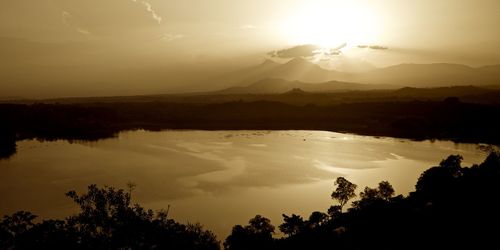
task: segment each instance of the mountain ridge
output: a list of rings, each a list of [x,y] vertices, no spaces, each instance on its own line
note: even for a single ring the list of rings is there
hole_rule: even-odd
[[[432,63],[428,64],[416,63],[405,63],[371,70],[367,72],[357,73],[349,72],[351,73],[325,69],[318,65],[306,59],[300,58],[295,58],[283,64],[267,59],[259,65],[254,66],[238,71],[239,76],[230,82],[234,86],[243,87],[261,80],[268,79],[283,79],[289,81],[297,81],[313,83],[323,83],[331,81],[347,82],[365,84],[378,84],[393,85],[401,87],[411,86],[412,87],[440,87],[456,85],[472,85],[476,86],[491,85],[496,85],[500,84],[500,65],[488,65],[477,67],[472,67],[467,65],[451,63]]]
[[[320,83],[307,83],[299,81],[289,81],[284,79],[266,78],[248,85],[246,86],[237,86],[228,88],[213,92],[211,93],[224,94],[272,94],[283,93],[295,89],[299,89],[305,92],[338,92],[356,90],[390,89],[397,88],[393,86],[378,84],[366,84],[347,82],[335,81],[331,81]]]

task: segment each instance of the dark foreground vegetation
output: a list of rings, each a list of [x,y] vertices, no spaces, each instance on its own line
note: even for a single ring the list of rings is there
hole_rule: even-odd
[[[65,139],[70,140],[95,140],[112,137],[121,131],[139,129],[153,130],[170,129],[235,130],[285,130],[289,129],[322,130],[353,133],[376,136],[387,136],[414,139],[447,139],[459,142],[466,142],[500,144],[500,104],[465,103],[454,97],[441,100],[426,100],[402,101],[396,98],[392,100],[339,103],[330,105],[317,105],[313,102],[305,105],[298,105],[273,101],[240,101],[217,103],[180,103],[159,101],[107,102],[94,103],[90,102],[67,104],[0,104],[0,159],[12,155],[15,151],[15,141],[36,138],[42,140]],[[315,95],[307,94],[308,98],[312,100]]]
[[[295,214],[283,216],[283,223],[277,227],[285,236],[277,238],[276,229],[267,218],[258,215],[251,219],[248,225],[235,225],[223,244],[226,250],[273,249],[497,249],[500,230],[500,203],[497,198],[500,191],[500,152],[492,152],[481,164],[468,167],[461,167],[462,156],[451,155],[437,166],[426,170],[417,181],[416,190],[407,196],[395,196],[391,184],[383,180],[376,188],[365,187],[346,212],[345,205],[356,197],[356,185],[341,176],[335,182],[335,189],[330,197],[339,203],[322,212],[313,212],[307,219]],[[63,220],[46,220],[34,223],[35,216],[28,212],[19,212],[0,220],[0,249],[219,249],[220,245],[213,234],[198,225],[182,225],[167,217],[167,212],[154,213],[130,202],[131,191],[116,190],[112,188],[99,188],[93,185],[89,187],[88,193],[79,196],[74,190],[66,194],[80,206],[80,213]]]
[[[394,196],[394,190],[388,182],[382,181],[377,188],[366,187],[359,194],[359,199],[353,202],[347,212],[342,212],[344,204],[355,196],[356,185],[341,177],[337,179],[335,189],[331,197],[341,205],[332,206],[326,212],[314,212],[307,218],[303,218],[299,215],[283,215],[284,222],[277,228],[287,236],[277,239],[272,237],[276,229],[268,219],[258,216],[250,220],[247,226],[236,225],[223,244],[227,250],[268,249],[488,249],[499,248],[498,237],[500,230],[500,204],[498,200],[500,189],[500,154],[496,152],[490,154],[482,164],[469,167],[461,167],[462,156],[453,155],[444,160],[440,164],[425,171],[418,180],[415,191],[408,196]]]
[[[65,194],[74,201],[80,208],[80,212],[63,220],[45,220],[35,224],[36,216],[29,212],[21,211],[9,216],[5,216],[0,223],[0,249],[114,249],[188,249],[193,250],[202,249],[213,250],[220,249],[220,244],[216,239],[215,235],[198,224],[190,224],[186,225],[180,224],[168,218],[168,212],[162,211],[156,213],[151,210],[146,210],[137,204],[131,205],[131,193],[109,187],[99,188],[94,185],[90,185],[86,194],[78,195],[74,190]]]

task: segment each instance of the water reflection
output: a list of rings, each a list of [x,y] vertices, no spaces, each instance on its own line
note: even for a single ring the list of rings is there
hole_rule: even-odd
[[[10,213],[19,210],[29,210],[44,217],[59,217],[71,213],[74,208],[64,194],[69,189],[83,190],[92,183],[122,187],[131,180],[138,185],[133,197],[144,206],[156,209],[164,208],[171,204],[173,217],[181,221],[202,222],[222,236],[228,233],[232,225],[246,222],[253,215],[260,213],[269,217],[278,225],[283,212],[306,215],[315,210],[325,210],[333,202],[329,199],[335,177],[345,176],[360,187],[374,186],[382,180],[390,181],[398,193],[406,193],[412,190],[420,173],[450,154],[462,154],[465,159],[464,165],[481,162],[487,153],[472,144],[457,144],[450,142],[417,142],[397,139],[366,137],[319,131],[215,131],[179,131],[153,132],[138,131],[122,133],[116,138],[93,142],[69,143],[65,141],[42,142],[34,141],[18,141],[18,153],[9,160],[0,161],[0,214]]]

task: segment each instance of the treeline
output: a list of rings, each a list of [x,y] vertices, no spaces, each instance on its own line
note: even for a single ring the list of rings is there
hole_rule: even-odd
[[[374,102],[383,102],[400,101],[404,102],[413,101],[440,101],[448,97],[457,97],[464,102],[491,105],[500,105],[500,86],[481,87],[471,86],[452,86],[450,87],[426,88],[413,88],[407,87],[398,89],[380,90],[344,90],[336,92],[308,92],[290,87],[290,90],[282,93],[256,94],[247,93],[235,94],[222,93],[218,92],[190,94],[153,95],[133,96],[101,97],[92,97],[70,98],[53,99],[41,100],[45,103],[50,103],[73,104],[78,103],[82,104],[87,103],[150,102],[189,103],[208,104],[232,102],[236,101],[253,102],[262,101],[277,102],[300,106],[311,104],[322,106],[330,106],[345,103]],[[18,103],[32,103],[37,102],[32,100],[19,100]]]
[[[63,220],[44,220],[40,222],[35,222],[36,216],[29,212],[21,211],[15,213],[0,220],[0,249],[140,249],[157,249],[216,250],[220,249],[220,244],[217,240],[215,235],[198,224],[191,224],[185,225],[168,218],[168,211],[153,212],[152,210],[147,210],[137,204],[131,205],[131,191],[117,190],[111,187],[100,188],[94,185],[90,185],[86,194],[78,195],[74,190],[65,194],[74,201],[80,208],[80,212]]]
[[[457,98],[448,98],[444,101],[376,102],[354,103],[325,106],[308,105],[302,106],[291,105],[277,102],[232,102],[209,104],[199,104],[156,102],[104,103],[66,104],[0,104],[1,143],[0,150],[5,155],[13,151],[12,138],[19,140],[33,138],[44,140],[62,139],[75,140],[94,140],[111,137],[124,130],[144,129],[149,130],[175,129],[232,130],[242,129],[255,130],[283,130],[292,129],[337,131],[377,136],[388,136],[415,139],[448,139],[459,142],[467,142],[500,144],[500,120],[496,118],[500,113],[500,106],[465,103],[460,102]]]
[[[482,164],[465,167],[461,166],[462,156],[451,155],[436,166],[425,171],[418,179],[415,191],[406,196],[395,196],[395,191],[389,182],[383,181],[375,188],[365,187],[346,212],[344,207],[357,196],[357,186],[343,177],[337,178],[331,197],[340,205],[334,205],[324,212],[315,211],[307,218],[294,214],[289,215],[283,214],[283,223],[277,227],[285,236],[277,237],[277,229],[267,218],[258,215],[251,219],[248,225],[236,225],[223,243],[225,250],[276,249],[465,249],[494,249],[498,247],[497,237],[500,232],[500,203],[497,196],[500,191],[500,152],[492,152]],[[80,212],[63,220],[45,220],[34,223],[35,216],[28,212],[17,212],[0,220],[0,249],[200,249],[220,249],[220,243],[210,231],[205,230],[199,225],[182,225],[168,218],[168,211],[154,212],[130,203],[133,186],[127,191],[106,187],[101,189],[92,184],[83,196],[71,191],[65,194],[80,206]]]
[[[313,212],[307,219],[295,214],[289,215],[283,214],[283,222],[277,229],[287,236],[280,238],[272,238],[277,230],[268,219],[259,215],[249,221],[248,226],[236,225],[223,244],[227,250],[274,249],[483,249],[498,249],[498,236],[500,232],[500,205],[498,193],[500,192],[500,152],[492,152],[482,164],[468,167],[461,167],[462,156],[452,154],[438,165],[427,170],[419,177],[415,191],[406,196],[394,196],[394,190],[388,182],[383,181],[375,188],[366,187],[359,194],[359,199],[354,201],[347,212],[342,212],[343,205],[356,196],[356,185],[341,177],[337,179],[335,189],[331,197],[341,205],[332,206],[325,212]]]

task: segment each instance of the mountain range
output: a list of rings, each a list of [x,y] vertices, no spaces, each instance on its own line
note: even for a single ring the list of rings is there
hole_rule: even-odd
[[[291,90],[309,92],[322,92],[326,93],[331,92],[338,92],[354,90],[363,90],[386,89],[393,89],[397,87],[391,85],[373,84],[366,84],[332,81],[321,83],[306,83],[298,81],[291,81],[280,79],[267,78],[256,82],[246,86],[239,86],[227,88],[213,93],[220,94],[274,94],[287,92]]]
[[[416,87],[421,88],[468,85],[477,86],[500,85],[500,65],[494,65],[479,67],[472,67],[464,65],[446,63],[424,64],[403,64],[382,68],[378,68],[364,72],[349,73],[325,69],[305,59],[295,58],[283,64],[268,60],[258,65],[239,70],[223,76],[222,81],[231,82],[233,87],[222,90],[231,93],[239,93],[243,91],[249,91],[257,93],[271,92],[270,93],[287,91],[293,88],[298,88],[308,91],[337,91],[342,89],[359,90],[387,88],[391,85],[395,88],[404,87]],[[306,83],[315,84],[310,86]]]

